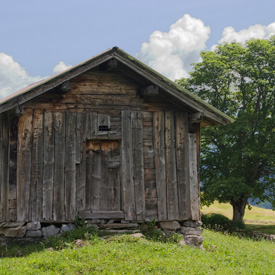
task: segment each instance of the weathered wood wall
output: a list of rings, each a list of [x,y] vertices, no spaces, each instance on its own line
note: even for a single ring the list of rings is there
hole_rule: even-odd
[[[143,220],[147,218],[154,218],[158,220],[199,220],[198,130],[193,134],[188,132],[188,113],[177,109],[172,105],[160,100],[154,103],[147,102],[138,96],[140,86],[132,80],[119,73],[107,72],[88,72],[72,80],[72,90],[65,94],[57,91],[38,97],[24,106],[24,114],[18,119],[18,141],[14,141],[17,152],[17,173],[14,181],[8,180],[9,175],[1,172],[0,220],[8,220],[29,221],[33,220],[62,222],[75,220],[76,214],[86,218],[102,218],[134,220]],[[9,134],[5,132],[5,124],[10,122],[2,114],[0,118],[1,146],[0,171],[7,171],[9,150]],[[8,216],[9,206],[8,193],[12,194],[12,204],[18,209]],[[6,182],[10,182],[10,191]],[[11,139],[15,139],[13,134]]]

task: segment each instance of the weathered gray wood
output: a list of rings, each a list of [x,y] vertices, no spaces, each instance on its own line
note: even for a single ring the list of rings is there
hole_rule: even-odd
[[[135,223],[112,223],[108,224],[100,224],[97,226],[101,229],[115,229],[132,228],[138,228],[139,226],[139,224]]]
[[[72,87],[72,83],[69,81],[65,81],[65,82],[61,84],[60,90],[63,92],[67,93],[67,92],[71,91]]]
[[[155,162],[156,184],[157,189],[158,207],[158,220],[167,220],[167,205],[166,174],[166,161],[165,156],[166,158],[165,151],[165,139],[164,112],[154,112],[153,117],[153,125],[154,133],[153,131],[154,138]]]
[[[78,214],[80,218],[91,219],[124,219],[124,212],[122,211],[98,211],[94,212],[86,211],[80,211]]]
[[[54,175],[54,190],[53,213],[53,221],[65,221],[65,190],[64,186],[65,178],[64,172],[65,166],[65,113],[55,112],[53,113],[54,129],[55,151],[54,159],[55,159],[54,166],[55,164]]]
[[[43,141],[43,110],[34,110],[33,117],[33,130],[32,153],[31,182],[30,189],[30,206],[29,219],[33,221],[37,221],[41,220],[42,216],[42,206],[43,182],[43,150],[44,146]]]
[[[53,120],[53,116],[52,112],[45,112],[44,117],[44,153],[43,186],[43,220],[47,221],[51,221],[53,217],[53,206],[54,188],[53,184],[54,180],[54,143]]]
[[[190,177],[190,200],[191,208],[192,220],[199,220],[200,216],[200,212],[199,197],[200,196],[199,191],[198,173],[197,168],[197,161],[196,140],[196,133],[189,134],[189,159],[190,165],[189,169]]]
[[[76,165],[75,161],[76,157],[76,113],[71,113],[67,112],[66,115],[66,130],[65,153],[65,204],[66,220],[71,221],[75,219],[76,215]]]
[[[87,139],[91,139],[97,135],[98,129],[98,117],[97,113],[89,113],[91,114],[87,114],[87,119],[86,123],[87,131]]]
[[[87,211],[89,209],[93,211],[99,211],[100,194],[101,172],[101,145],[100,141],[90,141],[87,145],[87,169],[86,174],[87,172],[86,194],[86,207]]]
[[[77,126],[76,141],[76,164],[77,162],[76,171],[76,206],[78,211],[82,211],[85,210],[85,199],[86,177],[86,117],[87,119],[86,113],[77,113],[77,123],[76,128]]]
[[[101,141],[101,170],[100,193],[100,210],[105,211],[121,211],[120,200],[120,147],[118,141]]]
[[[28,221],[29,208],[30,198],[30,188],[31,166],[31,155],[32,137],[32,133],[33,111],[30,109],[26,109],[23,116],[19,117],[18,128],[18,147],[17,170],[17,221]]]
[[[140,94],[141,97],[151,97],[158,96],[159,94],[159,90],[157,86],[150,85],[152,86],[148,86],[141,89]]]
[[[131,115],[130,111],[122,111],[121,114],[122,129],[121,162],[121,172],[122,194],[122,204],[124,208],[125,214],[125,220],[136,220],[135,209],[135,197],[134,193],[133,172],[132,142],[131,119]]]
[[[176,136],[176,145],[177,167],[178,193],[179,199],[179,218],[182,220],[186,220],[191,219],[190,197],[189,178],[189,152],[188,121],[188,117],[187,113],[180,112],[176,112],[175,114]]]
[[[169,220],[179,219],[178,198],[177,180],[176,165],[175,142],[175,136],[174,117],[174,113],[170,111],[165,111],[165,131],[166,153],[166,173],[167,195],[167,216]]]
[[[133,172],[134,190],[135,196],[136,220],[144,220],[145,208],[145,199],[144,176],[144,165],[143,142],[143,112],[132,111],[131,114],[132,137],[133,159]]]
[[[198,123],[202,121],[203,121],[203,112],[199,112],[191,114],[189,116],[189,123]]]
[[[9,135],[10,119],[9,112],[7,112],[2,115],[2,130],[0,139],[3,141],[0,143],[1,147],[1,154],[0,158],[2,158],[2,161],[0,161],[2,164],[1,178],[1,182],[0,186],[1,190],[1,199],[0,199],[2,207],[2,220],[8,221],[9,217],[9,172],[8,174],[9,168]]]
[[[3,163],[4,159],[3,152],[3,121],[2,119],[3,115],[1,112],[0,117],[0,176],[1,174],[0,179],[0,222],[3,221],[4,221],[2,210],[3,210],[3,202],[2,195],[3,197],[2,191],[3,187],[2,187],[4,182],[3,179]]]

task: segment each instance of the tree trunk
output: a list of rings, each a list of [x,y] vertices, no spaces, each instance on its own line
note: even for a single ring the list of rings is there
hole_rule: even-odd
[[[245,210],[247,203],[247,198],[243,197],[242,196],[239,200],[235,201],[231,201],[231,204],[233,208],[233,221],[238,222],[243,222],[244,214],[245,214]]]

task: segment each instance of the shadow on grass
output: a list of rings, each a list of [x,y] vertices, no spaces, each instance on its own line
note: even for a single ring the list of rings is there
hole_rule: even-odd
[[[65,248],[74,247],[74,241],[78,239],[84,240],[91,241],[97,238],[97,231],[93,228],[78,228],[64,233],[58,237],[52,237],[45,239],[40,239],[29,241],[31,240],[17,239],[6,239],[4,244],[0,245],[0,258],[9,257],[11,258],[16,257],[22,257],[27,256],[31,254],[43,251],[47,249],[60,250]]]

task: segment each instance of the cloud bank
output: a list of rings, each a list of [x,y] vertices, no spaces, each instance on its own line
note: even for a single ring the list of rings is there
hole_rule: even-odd
[[[192,68],[190,64],[200,62],[200,52],[206,49],[206,43],[210,35],[210,27],[205,25],[203,21],[186,14],[170,26],[169,32],[163,32],[159,30],[153,32],[150,36],[147,42],[142,43],[141,47],[136,56],[140,60],[160,73],[173,80],[189,76],[189,72]],[[0,52],[0,99],[23,88],[28,85],[46,78],[42,76],[30,76],[27,71],[10,56]],[[275,21],[267,26],[258,24],[239,31],[230,26],[225,28],[218,43],[237,41],[242,43],[252,38],[257,38],[262,39],[269,38],[275,34]],[[61,60],[53,69],[53,74],[59,73],[71,67],[71,65],[67,65]],[[216,45],[213,45],[211,48],[212,51]]]
[[[43,79],[47,78],[47,76],[30,76],[26,70],[18,63],[13,59],[13,57],[2,52],[0,52],[0,99],[5,97],[31,84],[42,80]],[[67,65],[61,60],[53,69],[53,74],[59,73],[71,67],[71,65]]]
[[[24,68],[20,66],[17,62],[14,61],[13,57],[6,54],[0,52],[0,98],[1,98],[5,97],[14,92],[19,90],[24,87],[32,83],[42,80],[43,78],[39,76],[30,76]]]
[[[136,56],[136,57],[149,66],[173,80],[188,76],[188,72],[191,68],[190,64],[200,61],[200,52],[205,49],[207,40],[209,39],[210,31],[210,27],[204,25],[202,20],[194,18],[187,14],[186,14],[175,23],[171,25],[169,32],[154,31],[150,36],[148,42],[144,42]]]
[[[169,32],[156,31],[151,34],[148,42],[144,42],[141,47],[136,56],[140,60],[157,71],[161,73],[172,80],[175,80],[184,77],[188,77],[191,69],[190,63],[196,63],[200,61],[200,52],[206,48],[206,43],[210,34],[210,27],[206,26],[205,25],[202,20],[194,18],[187,14],[186,14],[175,23],[171,25]],[[262,39],[269,38],[273,35],[275,35],[275,21],[267,26],[257,24],[242,30],[237,31],[231,26],[225,28],[219,41],[217,42],[222,43],[227,42],[229,43],[234,41],[242,43],[252,38],[257,38]],[[217,45],[213,45],[210,50],[214,50]]]

